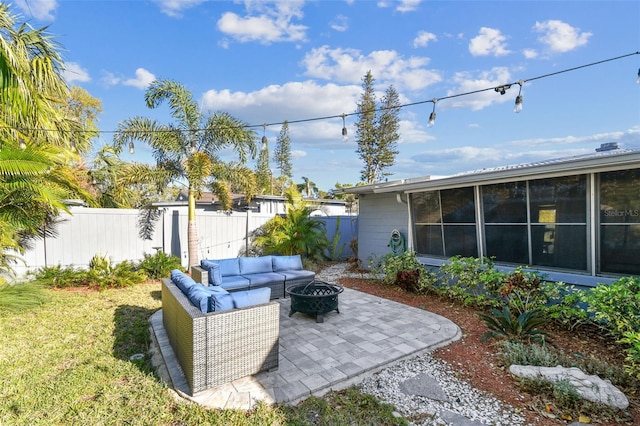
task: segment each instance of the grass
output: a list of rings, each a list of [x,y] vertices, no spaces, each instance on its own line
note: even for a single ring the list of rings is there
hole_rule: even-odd
[[[148,317],[161,307],[160,284],[155,283],[98,292],[83,292],[46,290],[46,303],[23,311],[0,311],[0,372],[0,425],[40,425],[63,424],[86,425],[168,425],[191,424],[234,425],[336,425],[352,424],[401,425],[407,422],[392,415],[392,407],[379,403],[371,396],[362,394],[355,388],[330,393],[321,398],[311,397],[295,407],[258,405],[252,412],[206,409],[196,404],[175,400],[155,375],[148,356],[138,361],[130,361],[130,355],[147,352],[150,343]]]

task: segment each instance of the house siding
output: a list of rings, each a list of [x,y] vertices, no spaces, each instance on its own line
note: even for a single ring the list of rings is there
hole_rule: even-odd
[[[368,268],[371,260],[376,260],[391,252],[389,246],[392,230],[397,229],[408,242],[408,211],[405,197],[401,198],[404,202],[398,202],[396,194],[367,194],[359,198],[360,210],[358,222],[358,258],[362,266]]]

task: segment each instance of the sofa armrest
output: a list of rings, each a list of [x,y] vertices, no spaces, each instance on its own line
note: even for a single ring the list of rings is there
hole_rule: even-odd
[[[190,272],[191,276],[196,282],[201,283],[206,286],[209,286],[209,280],[208,276],[209,272],[205,269],[200,266],[191,266],[191,268]]]

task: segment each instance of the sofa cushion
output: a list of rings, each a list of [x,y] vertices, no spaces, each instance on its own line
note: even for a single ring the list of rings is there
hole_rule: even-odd
[[[210,312],[211,308],[211,303],[210,298],[212,294],[204,289],[204,286],[198,284],[190,286],[186,295],[193,305],[199,308],[202,313],[206,313]]]
[[[250,280],[250,287],[252,288],[257,285],[259,286],[272,283],[284,283],[284,277],[282,274],[273,272],[268,272],[264,273],[251,274],[247,275],[243,274],[242,276]]]
[[[171,279],[180,289],[186,296],[188,292],[188,289],[196,283],[192,278],[183,272],[178,269],[171,270]]]
[[[235,308],[241,308],[253,306],[270,302],[271,289],[267,287],[262,288],[230,293]]]
[[[273,272],[272,265],[272,256],[263,256],[259,257],[243,257],[239,258],[240,271],[240,275],[258,274],[268,272]]]
[[[219,263],[211,260],[201,260],[201,267],[208,271],[208,278],[209,284],[214,285],[220,285],[222,281],[221,267]]]
[[[285,277],[285,282],[307,279],[311,281],[315,278],[315,274],[313,271],[303,270],[288,270],[284,271],[277,272]]]
[[[232,296],[230,293],[226,292],[227,293],[213,293],[210,298],[210,311],[216,312],[220,312],[233,309],[234,308],[234,304]]]
[[[294,255],[290,256],[272,256],[273,271],[275,272],[293,270],[302,270],[303,267],[300,255]]]
[[[228,291],[220,286],[205,286],[197,283],[198,291],[204,291],[208,293],[210,298],[209,303],[208,312],[219,312],[232,309],[234,308],[233,301]]]
[[[239,275],[235,276],[228,276],[223,278],[223,282],[219,286],[225,289],[231,291],[235,289],[249,289],[250,284],[250,280],[242,276]]]
[[[230,258],[228,259],[211,260],[215,263],[218,263],[220,266],[221,277],[240,275],[239,258]]]

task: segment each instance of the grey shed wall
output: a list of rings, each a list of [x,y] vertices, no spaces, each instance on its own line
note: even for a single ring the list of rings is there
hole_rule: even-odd
[[[360,195],[359,201],[358,236],[358,258],[363,268],[369,268],[370,260],[379,258],[391,252],[389,245],[392,231],[396,228],[407,240],[408,212],[406,201],[406,196],[402,196],[403,203],[398,202],[396,194],[385,194],[368,194]]]

